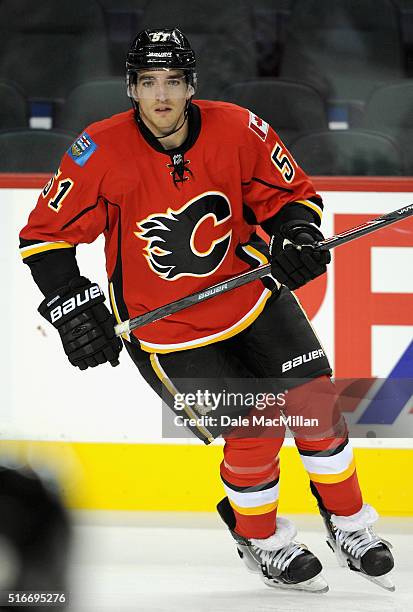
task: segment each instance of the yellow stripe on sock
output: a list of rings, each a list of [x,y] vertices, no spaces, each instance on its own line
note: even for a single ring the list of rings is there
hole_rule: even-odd
[[[232,508],[240,514],[247,515],[260,515],[268,513],[277,509],[278,501],[273,502],[259,506],[248,508],[239,506],[231,500],[229,500]]]
[[[309,476],[311,480],[318,483],[331,484],[341,482],[345,480],[351,476],[354,472],[356,468],[354,458],[347,469],[340,473],[336,474],[324,474],[310,473],[309,471]]]

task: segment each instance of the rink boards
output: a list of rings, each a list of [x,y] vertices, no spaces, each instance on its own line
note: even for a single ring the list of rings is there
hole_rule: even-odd
[[[83,508],[185,510],[212,510],[222,491],[217,472],[222,452],[220,444],[205,448],[195,440],[162,438],[162,403],[141,379],[124,352],[119,368],[104,367],[82,373],[69,368],[55,331],[47,327],[36,311],[41,298],[18,254],[17,236],[48,177],[4,177],[0,178],[0,200],[2,209],[0,273],[6,287],[1,307],[2,321],[7,321],[1,362],[3,377],[0,418],[1,447],[6,454],[28,454],[32,461],[44,463],[59,472],[68,502],[72,507]],[[385,377],[397,370],[407,373],[411,367],[413,315],[413,223],[409,220],[336,250],[327,275],[297,292],[311,319],[335,368],[336,378]],[[315,183],[325,202],[324,235],[330,235],[412,202],[413,179],[331,179],[317,178]],[[413,493],[408,483],[413,466],[412,439],[382,439],[355,440],[359,472],[366,498],[385,514],[413,515]],[[286,512],[315,511],[304,471],[290,440],[283,450],[281,507]],[[96,243],[77,248],[81,272],[106,287],[101,238]],[[393,411],[393,423],[408,423],[413,419],[412,406],[409,402]]]

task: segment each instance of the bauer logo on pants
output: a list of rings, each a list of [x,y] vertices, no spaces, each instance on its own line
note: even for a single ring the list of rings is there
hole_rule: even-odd
[[[299,355],[290,360],[287,361],[282,364],[282,371],[283,373],[289,370],[308,362],[325,356],[323,349],[317,349],[301,355]]]

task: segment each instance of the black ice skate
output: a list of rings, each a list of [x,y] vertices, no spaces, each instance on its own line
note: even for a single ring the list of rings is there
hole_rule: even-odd
[[[254,539],[248,539],[235,533],[235,517],[227,496],[217,504],[217,509],[221,517],[228,527],[237,544],[237,552],[249,571],[260,574],[265,584],[271,587],[294,590],[323,593],[328,591],[327,583],[321,574],[322,566],[320,562],[304,545],[297,543],[293,539],[296,534],[296,529],[290,521],[284,518],[277,517],[277,532],[272,536],[264,540]]]
[[[327,530],[327,544],[335,554],[340,565],[348,568],[388,591],[394,591],[395,587],[391,579],[388,575],[394,565],[394,560],[390,550],[391,544],[377,536],[371,525],[378,519],[377,511],[368,504],[364,504],[361,510],[352,516],[338,516],[330,514],[323,506],[319,496],[313,491],[318,501],[319,509]]]

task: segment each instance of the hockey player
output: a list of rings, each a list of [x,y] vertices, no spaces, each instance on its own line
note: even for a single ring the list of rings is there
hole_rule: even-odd
[[[324,205],[307,177],[270,126],[252,112],[232,104],[193,100],[197,84],[194,52],[178,28],[140,31],[127,54],[127,88],[134,109],[88,126],[64,156],[58,170],[45,187],[20,236],[21,253],[44,297],[38,311],[57,328],[70,363],[82,370],[108,362],[116,366],[122,344],[113,331],[114,324],[146,312],[271,260],[272,275],[143,327],[124,337],[124,345],[146,381],[174,408],[174,394],[194,391],[195,380],[280,378],[307,411],[306,394],[299,391],[297,379],[309,381],[307,385],[330,386],[330,365],[314,332],[292,291],[324,273],[331,258],[328,251],[316,252],[311,245],[324,237],[319,229]],[[218,505],[218,511],[236,540],[238,551],[248,568],[259,573],[270,586],[315,591],[328,590],[318,558],[295,539],[296,529],[287,519],[277,518],[279,467],[278,454],[284,436],[231,436],[223,427],[188,424],[191,431],[207,444],[221,433],[226,438],[221,476],[227,496]],[[295,440],[329,530],[328,539],[353,570],[392,589],[387,574],[394,564],[387,544],[374,534],[371,525],[378,515],[363,501],[345,425],[340,435],[308,440],[297,435]],[[112,316],[104,303],[105,297],[98,286],[81,275],[75,259],[76,244],[93,242],[103,232],[106,242],[105,248]],[[311,356],[285,372],[281,365],[302,355]],[[270,250],[254,231],[259,224],[270,237]],[[198,416],[202,411],[188,408],[187,415]]]

